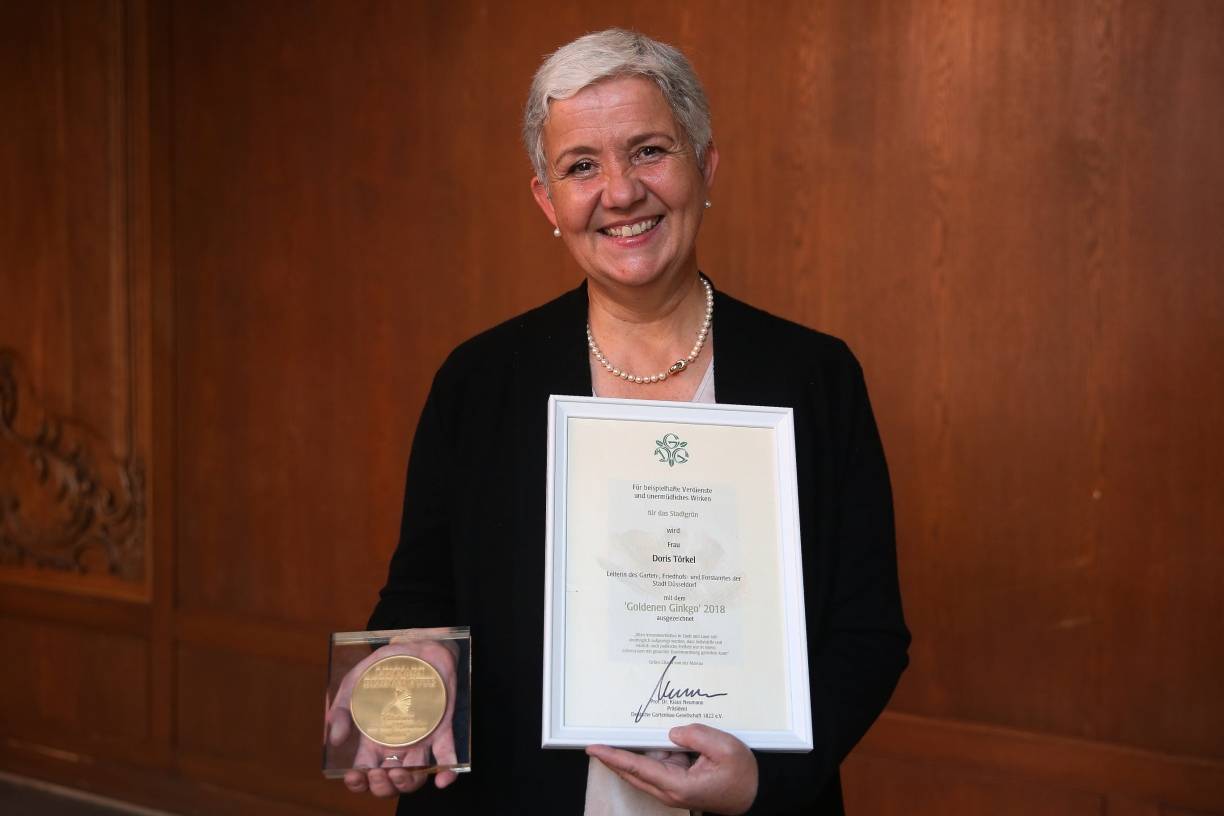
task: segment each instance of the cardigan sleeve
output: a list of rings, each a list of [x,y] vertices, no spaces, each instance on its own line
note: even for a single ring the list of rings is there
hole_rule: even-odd
[[[834,374],[813,385],[821,392],[812,398],[832,402],[823,412],[829,428],[814,435],[827,448],[819,467],[828,474],[820,480],[831,501],[816,504],[832,518],[816,525],[817,546],[831,550],[820,558],[805,540],[804,565],[805,587],[825,586],[826,599],[820,610],[809,600],[807,612],[814,750],[809,754],[758,754],[759,788],[751,813],[770,814],[840,812],[840,787],[837,780],[838,766],[882,711],[906,665],[910,636],[904,621],[898,581],[892,501],[887,466],[861,368],[847,347],[839,343],[841,354]]]
[[[420,418],[409,458],[399,540],[390,562],[387,579],[368,624],[370,629],[394,629],[453,625],[455,604],[452,538],[450,532],[451,460],[443,420],[444,415],[439,377],[435,379]]]

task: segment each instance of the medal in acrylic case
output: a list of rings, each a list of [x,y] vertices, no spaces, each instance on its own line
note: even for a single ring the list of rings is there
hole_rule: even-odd
[[[432,773],[448,770],[463,773],[470,771],[470,696],[471,662],[470,633],[467,627],[333,633],[331,639],[323,741],[323,774],[329,778],[339,778],[352,769],[401,768]]]

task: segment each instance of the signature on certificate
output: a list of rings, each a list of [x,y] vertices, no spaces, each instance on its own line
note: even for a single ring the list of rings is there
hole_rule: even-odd
[[[725,692],[706,692],[699,688],[673,688],[667,678],[667,674],[677,657],[673,655],[664,668],[649,697],[637,710],[634,714],[634,723],[639,723],[645,716],[650,706],[657,702],[667,702],[681,699],[700,698],[715,698],[729,695]]]

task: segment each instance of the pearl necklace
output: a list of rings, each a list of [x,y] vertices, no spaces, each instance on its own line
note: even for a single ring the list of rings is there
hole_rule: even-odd
[[[586,333],[590,352],[607,371],[623,380],[640,384],[651,384],[665,381],[668,377],[682,372],[698,357],[708,335],[712,323],[713,305],[713,290],[708,280],[699,275],[699,279],[706,290],[706,310],[703,324],[697,335],[696,341],[687,358],[678,360],[665,370],[651,376],[636,376],[615,366],[608,361],[594,339],[588,322],[586,326]]]

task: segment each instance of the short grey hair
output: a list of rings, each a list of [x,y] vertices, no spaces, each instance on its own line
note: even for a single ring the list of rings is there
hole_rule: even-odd
[[[601,80],[626,76],[643,76],[655,82],[692,147],[699,166],[704,167],[706,148],[712,137],[709,108],[704,90],[688,59],[676,48],[633,31],[613,28],[583,36],[563,46],[547,57],[534,76],[524,112],[523,140],[540,183],[547,183],[546,164],[542,141],[543,128],[548,118],[550,101],[567,99]]]

